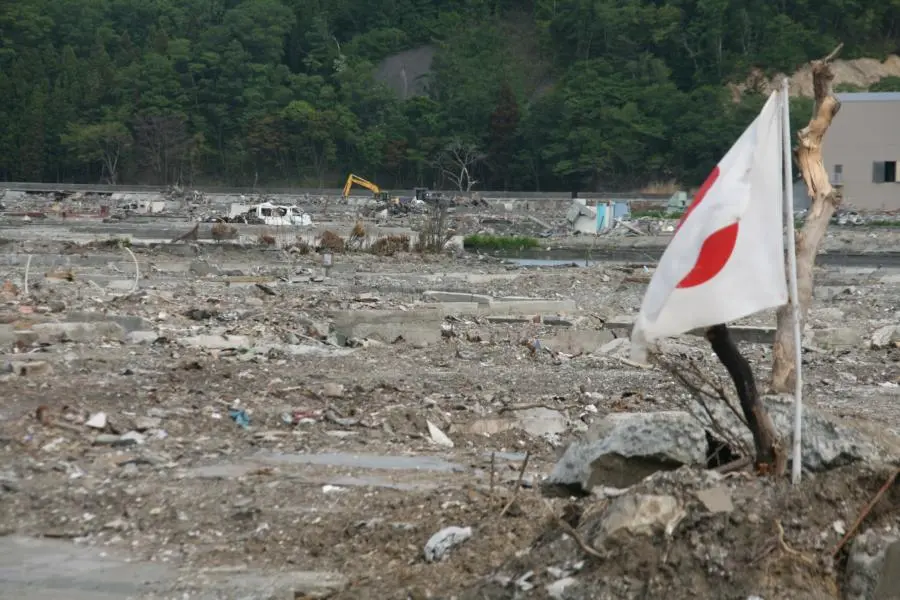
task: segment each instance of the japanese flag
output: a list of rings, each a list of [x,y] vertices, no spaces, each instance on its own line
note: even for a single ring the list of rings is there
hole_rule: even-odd
[[[730,321],[785,304],[788,299],[784,253],[783,224],[783,93],[773,92],[760,113],[711,172],[682,218],[651,279],[632,333],[632,357],[642,362],[646,357],[646,344],[655,340]]]

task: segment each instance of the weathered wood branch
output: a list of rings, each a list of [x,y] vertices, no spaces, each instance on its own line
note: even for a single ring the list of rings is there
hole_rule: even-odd
[[[812,71],[815,102],[814,112],[808,124],[797,132],[798,145],[795,151],[795,159],[804,179],[811,202],[806,221],[801,231],[797,232],[796,241],[798,295],[802,327],[805,323],[813,293],[813,271],[815,260],[831,218],[842,199],[841,191],[832,186],[823,160],[822,147],[824,138],[841,105],[833,91],[834,74],[830,64],[843,47],[842,43],[827,56],[812,63]],[[786,304],[777,311],[777,329],[773,352],[774,356],[771,385],[773,391],[781,393],[793,393],[797,368],[794,359],[793,314],[791,306]]]
[[[722,324],[711,327],[706,330],[706,337],[719,360],[725,367],[734,383],[744,417],[753,437],[756,456],[755,463],[758,471],[781,476],[786,470],[786,455],[773,424],[760,398],[751,366],[745,357],[741,354],[726,325]]]

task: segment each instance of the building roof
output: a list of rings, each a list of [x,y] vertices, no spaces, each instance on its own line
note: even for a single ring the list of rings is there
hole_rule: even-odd
[[[851,93],[840,93],[836,94],[837,98],[843,103],[850,102],[900,102],[900,92],[855,92]]]

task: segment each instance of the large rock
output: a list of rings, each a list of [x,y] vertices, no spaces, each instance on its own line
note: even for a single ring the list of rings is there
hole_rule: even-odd
[[[900,585],[892,588],[891,581],[895,583],[900,571],[900,537],[895,533],[886,533],[881,531],[869,530],[857,536],[851,544],[846,571],[846,584],[844,590],[844,600],[895,600],[900,597]]]
[[[554,467],[546,483],[549,488],[562,487],[570,491],[574,490],[588,492],[596,485],[621,488],[628,487],[659,470],[672,470],[681,466],[705,464],[708,446],[704,429],[690,413],[681,411],[650,413],[619,413],[609,415],[591,427],[585,437],[572,443]]]
[[[812,471],[823,471],[856,462],[877,462],[884,459],[885,452],[865,435],[857,430],[841,425],[828,416],[810,407],[804,406],[801,446],[803,468]],[[793,397],[789,395],[764,396],[762,400],[780,436],[788,443],[792,439],[794,411]],[[732,435],[744,441],[748,448],[753,448],[752,434],[723,403],[708,403],[708,407],[717,423]],[[698,405],[691,411],[714,435],[717,427],[712,424],[705,409]]]

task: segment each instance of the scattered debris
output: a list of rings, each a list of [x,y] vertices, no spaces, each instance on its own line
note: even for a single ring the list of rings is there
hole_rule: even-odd
[[[424,554],[426,562],[433,562],[443,560],[452,548],[468,540],[472,535],[472,527],[447,527],[434,534],[427,542],[424,549]]]

